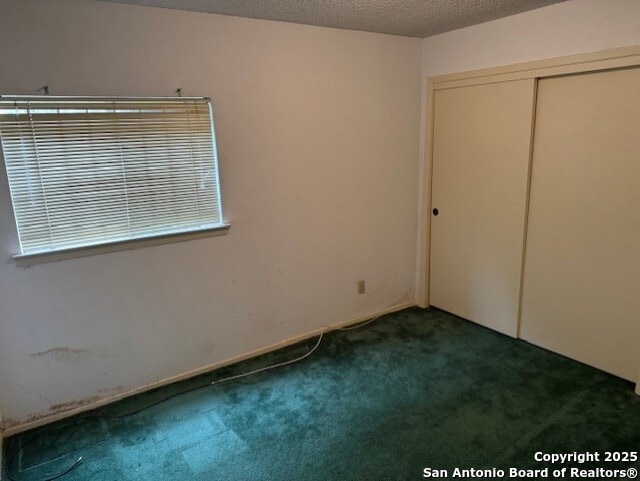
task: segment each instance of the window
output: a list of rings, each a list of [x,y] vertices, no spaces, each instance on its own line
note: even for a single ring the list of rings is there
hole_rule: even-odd
[[[150,238],[163,238],[180,234],[225,230],[229,226],[223,222],[215,139],[210,100],[203,98],[186,98],[16,97],[1,96],[0,101],[0,135],[21,250],[18,258],[50,253],[73,251],[91,246],[110,245]]]

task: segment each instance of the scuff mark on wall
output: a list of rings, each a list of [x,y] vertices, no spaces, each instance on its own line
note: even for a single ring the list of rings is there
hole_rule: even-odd
[[[98,390],[98,393],[109,395],[113,395],[118,394],[128,389],[122,385],[120,385],[113,388],[109,388],[101,389]]]
[[[415,292],[414,288],[410,288],[412,289],[407,290],[403,295],[394,302],[390,304],[387,308],[392,308],[399,305],[405,304],[414,300],[415,296]]]
[[[4,428],[5,430],[12,427],[16,426],[21,423],[13,419],[7,418],[4,421]]]
[[[102,396],[94,396],[82,400],[66,402],[52,405],[49,409],[51,413],[52,412],[56,414],[77,408],[85,405],[94,403],[102,399]]]
[[[200,349],[202,353],[208,354],[214,351],[216,347],[216,345],[214,341],[210,340],[206,340],[201,344]]]
[[[47,417],[51,414],[29,414],[26,419],[21,421],[9,418],[5,419],[5,431],[15,427],[32,422],[34,422]]]
[[[119,385],[119,386],[112,388],[97,390],[102,394],[80,400],[61,403],[51,405],[48,413],[34,413],[27,416],[26,420],[21,420],[21,421],[9,418],[4,419],[4,431],[21,425],[39,421],[50,417],[59,414],[101,401],[107,397],[118,394],[127,390],[127,386]]]
[[[49,356],[62,357],[73,354],[88,354],[92,351],[89,349],[84,349],[64,347],[55,347],[42,352],[32,353],[30,356],[34,358],[45,356]]]

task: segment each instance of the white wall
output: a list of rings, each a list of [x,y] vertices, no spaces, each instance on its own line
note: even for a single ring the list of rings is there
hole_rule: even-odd
[[[44,415],[228,359],[335,322],[351,319],[414,300],[419,151],[421,40],[255,20],[79,0],[1,0],[0,5],[0,94],[30,94],[46,83],[54,94],[101,95],[172,95],[178,86],[187,94],[213,97],[226,219],[233,224],[227,236],[18,268],[10,258],[18,249],[4,170],[0,176],[0,405],[7,427]],[[367,280],[367,295],[356,295],[356,280]]]
[[[549,58],[640,44],[640,2],[636,0],[573,0],[474,26],[438,35],[423,40],[423,73],[425,77]]]
[[[433,76],[457,72],[462,72],[517,63],[640,44],[640,0],[572,0],[566,2],[423,39],[423,79]],[[421,146],[420,157],[424,159],[424,135],[426,127],[426,82],[423,82],[421,125]],[[428,251],[428,245],[419,245],[418,259]],[[421,187],[420,194],[421,199],[428,199],[430,194]],[[419,174],[423,178],[425,167],[424,163]],[[421,225],[420,229],[426,230],[428,226]],[[427,178],[426,185],[431,184]]]

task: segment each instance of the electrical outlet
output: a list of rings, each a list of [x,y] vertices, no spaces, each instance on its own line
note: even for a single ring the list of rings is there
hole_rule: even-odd
[[[359,295],[364,294],[365,294],[365,280],[359,280],[357,283],[357,291]]]

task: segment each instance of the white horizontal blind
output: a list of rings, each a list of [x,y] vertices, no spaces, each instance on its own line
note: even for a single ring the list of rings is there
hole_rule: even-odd
[[[215,228],[223,225],[218,178],[217,160],[210,102],[200,98],[130,99],[47,97],[0,97],[0,134],[15,216],[23,255],[42,253]]]

